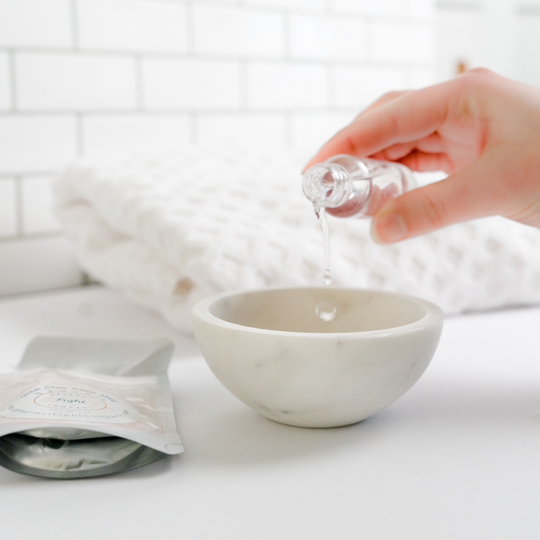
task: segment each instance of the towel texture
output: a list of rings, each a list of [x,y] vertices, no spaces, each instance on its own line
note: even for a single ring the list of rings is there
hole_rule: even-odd
[[[294,153],[278,155],[244,155],[240,152],[190,149],[159,156],[127,155],[112,159],[82,160],[67,168],[55,184],[57,214],[74,244],[81,266],[92,276],[136,302],[160,312],[174,327],[189,332],[191,307],[200,298],[218,291],[259,287],[321,285],[324,261],[321,232],[311,206],[302,194],[299,171],[303,163]],[[385,289],[422,297],[439,304],[447,314],[540,302],[540,230],[499,218],[491,218],[458,225],[392,246],[378,246],[371,241],[368,221],[329,219],[333,285]]]

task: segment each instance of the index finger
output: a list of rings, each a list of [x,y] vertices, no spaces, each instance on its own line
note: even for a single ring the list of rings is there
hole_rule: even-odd
[[[355,118],[355,120],[359,118],[369,112],[379,107],[388,102],[398,98],[405,94],[409,92],[409,90],[404,90],[400,91],[391,91],[384,94],[359,113]]]
[[[338,154],[346,154],[365,157],[380,151],[396,143],[413,141],[424,137],[434,132],[444,123],[452,94],[452,81],[443,83],[419,90],[408,92],[373,109],[365,112],[331,138],[306,165],[305,169]]]

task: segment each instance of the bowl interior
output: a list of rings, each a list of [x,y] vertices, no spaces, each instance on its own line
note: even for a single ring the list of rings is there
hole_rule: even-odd
[[[248,327],[269,330],[292,332],[325,333],[343,333],[373,331],[399,327],[419,321],[427,315],[426,303],[416,299],[382,292],[356,289],[302,288],[244,292],[219,298],[208,307],[212,315],[227,322]],[[335,308],[335,314],[332,320],[324,320],[317,313],[332,313]]]

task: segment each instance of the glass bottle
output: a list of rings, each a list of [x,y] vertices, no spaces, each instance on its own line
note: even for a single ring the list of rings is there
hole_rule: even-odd
[[[303,176],[303,191],[306,197],[312,202],[317,213],[324,208],[328,214],[339,217],[369,218],[375,215],[379,209],[392,199],[416,187],[416,182],[412,173],[406,166],[392,162],[380,161],[367,158],[358,158],[348,155],[337,155],[322,163],[310,167]]]

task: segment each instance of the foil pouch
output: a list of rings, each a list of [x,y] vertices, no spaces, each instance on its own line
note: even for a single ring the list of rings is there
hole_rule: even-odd
[[[107,475],[140,467],[183,451],[183,446],[175,422],[167,371],[174,345],[167,339],[132,341],[95,340],[52,337],[38,337],[29,344],[16,372],[0,374],[0,465],[15,472],[48,478],[69,479]]]

